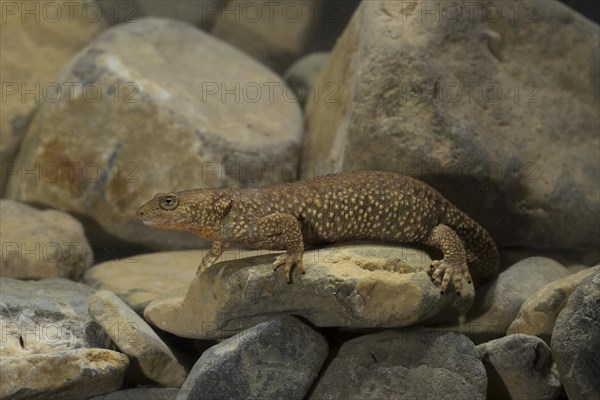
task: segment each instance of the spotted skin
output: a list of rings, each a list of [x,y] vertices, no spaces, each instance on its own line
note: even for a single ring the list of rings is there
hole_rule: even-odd
[[[273,264],[275,270],[283,265],[285,278],[289,282],[293,265],[303,274],[302,256],[305,244],[316,245],[353,240],[371,240],[404,243],[422,243],[442,250],[443,259],[432,263],[431,278],[444,294],[452,281],[457,294],[461,291],[463,277],[468,283],[473,276],[476,286],[492,278],[498,268],[498,255],[496,245],[484,229],[445,199],[441,194],[421,181],[393,173],[370,171],[358,171],[323,177],[312,180],[252,189],[197,189],[168,194],[160,193],[138,209],[137,214],[146,224],[160,228],[187,231],[213,242],[212,248],[203,259],[198,269],[199,273],[214,263],[230,243],[238,243],[259,249],[286,250]]]

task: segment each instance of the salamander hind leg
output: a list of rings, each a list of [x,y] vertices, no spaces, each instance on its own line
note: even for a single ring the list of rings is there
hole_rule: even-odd
[[[431,230],[424,242],[426,244],[437,248],[442,251],[444,256],[442,260],[436,260],[432,262],[430,272],[433,283],[440,287],[442,295],[446,291],[451,280],[456,291],[459,296],[462,288],[462,277],[469,283],[472,282],[467,263],[467,257],[462,240],[451,228],[443,224],[439,224]]]

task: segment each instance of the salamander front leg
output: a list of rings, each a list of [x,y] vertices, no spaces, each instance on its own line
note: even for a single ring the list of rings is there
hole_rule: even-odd
[[[284,213],[274,213],[263,217],[258,220],[253,224],[252,229],[255,242],[263,244],[264,248],[281,249],[285,249],[287,252],[277,257],[273,264],[273,269],[276,270],[283,265],[286,282],[291,283],[291,274],[292,268],[295,264],[301,274],[305,273],[302,260],[303,258],[304,244],[300,224],[293,215]]]
[[[216,261],[228,247],[228,244],[223,242],[214,241],[212,244],[211,250],[205,254],[197,270],[196,275],[198,275],[216,262]]]

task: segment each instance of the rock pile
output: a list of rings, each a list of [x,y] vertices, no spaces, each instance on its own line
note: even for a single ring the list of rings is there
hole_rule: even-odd
[[[332,10],[330,0],[243,1],[239,0],[165,1],[82,0],[69,2],[2,2],[2,102],[0,124],[2,166],[0,212],[0,400],[41,398],[80,399],[312,399],[585,399],[600,398],[600,254],[599,153],[599,26],[554,0],[494,2],[418,1],[363,1],[347,22],[348,10]],[[207,252],[206,243],[193,236],[144,226],[134,210],[156,193],[195,188],[251,188],[352,169],[374,169],[408,174],[426,181],[488,229],[500,247],[502,259],[500,275],[481,288],[465,284],[460,297],[451,291],[442,296],[428,274],[431,260],[438,257],[432,249],[397,243],[338,243],[305,251],[306,275],[295,275],[291,285],[272,269],[273,252],[231,247],[216,264],[196,275],[198,265]],[[339,38],[327,34],[344,30]]]

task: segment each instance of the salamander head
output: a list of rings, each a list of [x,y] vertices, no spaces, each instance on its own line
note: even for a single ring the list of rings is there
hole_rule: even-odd
[[[164,229],[187,231],[194,233],[208,240],[213,240],[219,223],[224,216],[228,213],[231,206],[231,199],[226,191],[213,189],[199,189],[170,193],[157,193],[154,198],[138,208],[136,215],[147,225]]]

